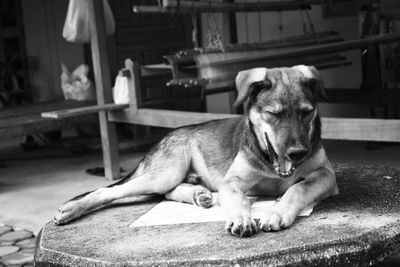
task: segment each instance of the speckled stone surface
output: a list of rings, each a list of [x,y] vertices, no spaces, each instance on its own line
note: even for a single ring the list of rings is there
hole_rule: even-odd
[[[206,265],[258,265],[355,266],[363,266],[373,264],[395,254],[400,252],[400,171],[382,166],[341,164],[333,164],[337,174],[338,185],[341,193],[320,203],[310,217],[301,218],[289,229],[278,232],[261,232],[253,237],[240,239],[229,235],[224,229],[224,222],[203,223],[145,227],[132,229],[128,227],[132,222],[152,207],[157,202],[147,203],[135,202],[117,204],[95,212],[65,226],[57,226],[52,222],[47,223],[43,228],[37,244],[35,255],[36,266],[103,266]]]

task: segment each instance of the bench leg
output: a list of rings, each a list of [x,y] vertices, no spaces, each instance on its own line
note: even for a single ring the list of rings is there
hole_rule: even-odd
[[[107,43],[105,29],[104,11],[102,1],[96,0],[89,0],[89,14],[91,33],[91,48],[94,74],[97,99],[97,104],[100,105],[113,102],[110,72],[108,58],[106,43]],[[106,111],[100,111],[99,115],[101,135],[104,165],[106,178],[111,179],[118,179],[120,175],[118,147],[115,125],[113,122],[108,121],[108,116]]]
[[[105,172],[105,178],[112,180],[120,178],[119,154],[118,147],[118,141],[117,139],[115,123],[109,122],[107,116],[107,112],[105,111],[99,113],[100,128],[101,134],[102,150],[103,156],[103,160]]]

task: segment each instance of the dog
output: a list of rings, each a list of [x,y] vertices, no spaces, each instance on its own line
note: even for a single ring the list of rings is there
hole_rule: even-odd
[[[254,235],[261,229],[265,231],[277,231],[291,226],[301,210],[322,200],[338,193],[335,174],[327,157],[321,141],[321,124],[316,99],[324,92],[322,76],[314,66],[297,65],[292,67],[278,68],[255,68],[239,72],[236,78],[237,97],[234,106],[245,104],[245,114],[240,118],[214,120],[202,124],[186,126],[173,131],[162,139],[142,160],[135,171],[125,179],[105,188],[101,188],[73,199],[60,207],[54,217],[55,223],[61,225],[79,217],[92,210],[124,197],[152,194],[164,194],[167,199],[194,204],[206,208],[210,207],[213,201],[211,192],[218,192],[218,200],[227,216],[225,229],[234,236],[247,237]],[[251,216],[250,203],[246,195],[282,196],[275,206],[269,209],[257,224]]]

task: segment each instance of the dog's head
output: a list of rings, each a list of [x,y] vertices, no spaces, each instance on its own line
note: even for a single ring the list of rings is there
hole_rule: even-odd
[[[263,68],[256,68],[239,72],[236,78],[236,83],[238,94],[235,106],[241,105],[244,101],[248,100],[246,110],[262,151],[267,152],[277,174],[283,178],[290,177],[294,172],[297,166],[309,157],[316,146],[320,144],[321,129],[316,100],[318,96],[324,96],[323,83],[321,76],[315,67],[299,65],[289,68],[277,68],[273,69]]]

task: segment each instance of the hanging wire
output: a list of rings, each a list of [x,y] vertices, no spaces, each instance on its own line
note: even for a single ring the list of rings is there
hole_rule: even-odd
[[[283,27],[283,15],[281,10],[278,11],[278,16],[279,24],[278,29],[281,31],[279,32],[283,32],[284,28]]]
[[[306,15],[307,21],[310,28],[310,32],[315,36],[316,36],[316,33],[315,28],[310,15],[309,12],[309,10],[305,8],[306,9],[303,9]]]
[[[306,34],[307,32],[307,27],[303,12],[303,11],[301,8],[299,12],[301,18],[303,31],[303,34]]]
[[[258,12],[258,32],[259,42],[263,41],[262,40],[262,29],[261,16],[261,12]],[[260,5],[260,0],[257,1],[258,5]]]
[[[201,97],[200,98],[202,102],[206,99],[206,85],[202,85],[201,88],[202,86],[201,91]]]
[[[250,41],[249,32],[250,32],[249,28],[248,13],[249,12],[245,12],[244,14],[245,18],[245,22],[246,34],[246,43],[249,43]],[[247,0],[244,1],[247,3]]]

